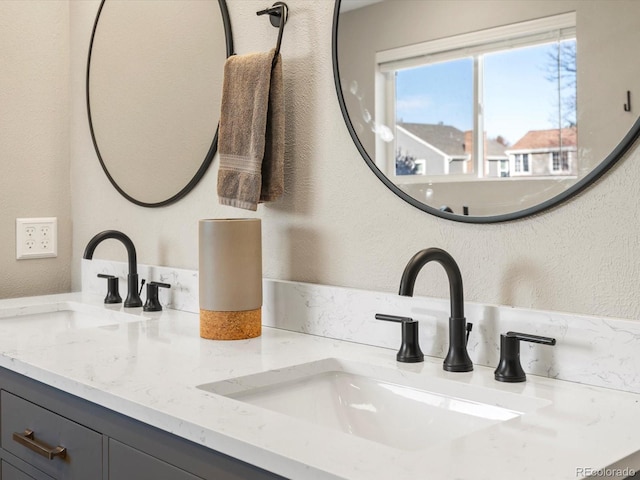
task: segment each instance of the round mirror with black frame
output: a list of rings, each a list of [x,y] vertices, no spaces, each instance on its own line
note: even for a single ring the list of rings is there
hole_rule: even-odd
[[[335,0],[332,43],[335,86],[346,125],[359,152],[376,176],[394,193],[415,207],[442,218],[469,223],[493,223],[519,219],[552,208],[584,190],[613,166],[633,144],[640,133],[634,90],[640,70],[640,62],[632,62],[634,45],[640,40],[640,2],[553,0],[452,0],[445,2],[433,0]]]
[[[128,200],[143,207],[161,207],[176,202],[189,193],[202,178],[211,164],[217,149],[218,125],[222,87],[223,66],[227,57],[234,53],[230,20],[225,0],[176,0],[152,3],[147,0],[101,0],[93,27],[89,49],[86,77],[86,99],[90,131],[98,159],[111,184]]]

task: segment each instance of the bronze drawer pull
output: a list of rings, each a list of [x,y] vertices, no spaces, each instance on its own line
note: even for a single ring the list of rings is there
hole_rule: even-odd
[[[66,448],[59,446],[52,448],[35,440],[33,430],[26,429],[23,434],[13,432],[13,440],[33,451],[51,460],[56,457],[65,458],[66,456]]]

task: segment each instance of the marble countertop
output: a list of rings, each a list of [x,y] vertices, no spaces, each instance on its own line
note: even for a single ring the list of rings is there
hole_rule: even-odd
[[[97,326],[43,328],[42,323],[0,318],[0,366],[231,456],[292,479],[463,479],[577,479],[593,474],[600,478],[625,478],[609,467],[637,467],[640,462],[640,395],[529,375],[526,383],[506,384],[494,381],[492,368],[478,366],[470,373],[444,373],[441,359],[428,357],[421,364],[398,364],[393,350],[265,327],[260,338],[222,343],[199,338],[199,315],[172,310],[145,314],[139,309],[126,309],[132,315],[126,323]],[[335,358],[406,371],[406,375],[425,375],[546,400],[551,405],[459,438],[414,451],[400,450],[323,427],[196,388],[200,385],[328,358]],[[0,310],[70,301],[106,309],[100,296],[76,293],[38,297],[0,300]]]

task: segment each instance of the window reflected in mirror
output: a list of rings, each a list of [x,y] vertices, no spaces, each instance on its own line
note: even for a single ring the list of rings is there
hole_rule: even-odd
[[[576,50],[575,15],[562,15],[555,18],[546,18],[541,22],[531,21],[484,31],[480,34],[458,36],[393,51],[378,62],[380,90],[393,98],[381,97],[384,104],[388,105],[386,124],[395,126],[392,140],[378,144],[388,173],[395,176],[398,184],[416,182],[429,175],[431,181],[437,181],[438,176],[461,181],[506,178],[577,177]]]

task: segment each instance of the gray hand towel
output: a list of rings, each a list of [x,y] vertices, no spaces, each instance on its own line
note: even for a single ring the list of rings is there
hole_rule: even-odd
[[[284,193],[284,101],[281,58],[279,54],[272,69],[272,63],[275,53],[275,49],[267,53],[259,53],[229,57],[225,63],[223,84],[222,103],[219,127],[218,148],[220,159],[217,188],[220,204],[256,211],[258,203],[275,200]]]

